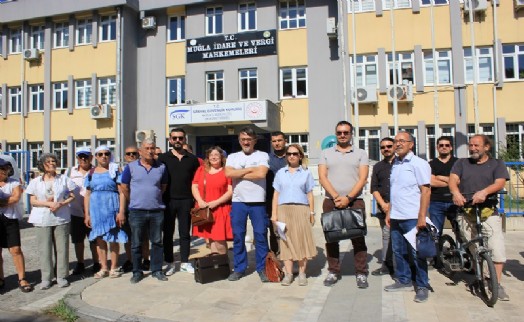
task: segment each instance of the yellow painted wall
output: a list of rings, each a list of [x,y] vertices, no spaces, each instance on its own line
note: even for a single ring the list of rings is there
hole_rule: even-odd
[[[524,10],[521,9],[518,13],[515,13],[513,5],[513,1],[500,1],[501,5],[497,7],[498,27],[498,36],[504,43],[521,42],[523,41],[524,29]]]
[[[521,108],[522,102],[523,82],[512,82],[510,83],[504,83],[503,90],[497,90],[496,94],[497,102],[497,115],[500,117],[505,117],[506,122],[522,122],[524,113],[523,115]]]
[[[20,122],[21,114],[12,114],[14,115],[9,115],[7,119],[0,118],[0,138],[7,140],[8,142],[12,142],[21,141]]]
[[[0,57],[0,84],[7,83],[8,86],[20,86],[21,82],[20,72],[21,70],[21,62],[22,54],[16,54],[14,55],[8,55],[7,61]]]
[[[281,125],[282,131],[286,133],[300,133],[309,131],[309,107],[307,99],[290,99],[288,100],[282,100]]]
[[[43,112],[34,112],[28,113],[28,117],[25,120],[25,125],[26,139],[30,142],[42,142],[44,137],[44,116]]]
[[[177,7],[173,7],[169,8],[168,7],[166,11],[168,15],[185,15],[185,7],[183,6],[179,6]]]
[[[277,38],[278,58],[279,67],[308,65],[307,48],[307,29],[301,28],[303,29],[285,30],[279,30]]]
[[[186,71],[185,69],[186,63],[186,48],[185,41],[177,42],[167,43],[166,48],[166,76],[168,77],[185,75]]]
[[[33,84],[43,84],[44,82],[44,56],[47,54],[43,52],[41,54],[41,58],[39,61],[31,62],[26,61],[24,62],[25,66],[25,79],[30,85]],[[20,71],[18,71],[18,75],[20,75]]]
[[[70,115],[67,111],[53,111],[51,114],[51,141],[62,141],[67,139],[67,136],[74,136],[75,140],[82,139],[90,139],[91,135],[96,135],[102,138],[115,136],[114,124],[115,116],[115,111],[113,111],[113,117],[110,119],[93,120],[90,116],[90,109],[75,109],[74,114]]]

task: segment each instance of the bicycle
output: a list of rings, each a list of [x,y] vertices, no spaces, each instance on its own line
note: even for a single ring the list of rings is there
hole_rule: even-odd
[[[445,275],[451,278],[456,272],[470,272],[474,271],[476,283],[472,285],[479,291],[482,299],[489,307],[493,307],[496,303],[498,298],[498,282],[495,267],[491,257],[491,251],[485,246],[487,237],[483,235],[482,230],[483,223],[481,219],[481,206],[478,204],[472,205],[470,200],[465,205],[473,207],[476,218],[476,224],[477,236],[468,241],[463,241],[461,235],[459,225],[456,218],[451,221],[452,229],[456,239],[444,233],[439,240],[439,259],[441,263],[441,272]],[[465,215],[464,207],[459,207],[457,211],[457,215],[461,214]],[[477,244],[473,255],[469,249],[473,244]],[[496,200],[496,196],[488,199],[492,201]]]

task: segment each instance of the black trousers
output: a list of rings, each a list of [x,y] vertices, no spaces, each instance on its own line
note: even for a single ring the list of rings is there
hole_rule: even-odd
[[[173,263],[174,259],[173,242],[175,227],[175,220],[178,219],[178,229],[180,241],[180,255],[182,263],[188,262],[190,251],[190,234],[191,224],[190,211],[195,201],[192,199],[170,199],[169,204],[165,211],[163,229],[164,260],[168,263]]]

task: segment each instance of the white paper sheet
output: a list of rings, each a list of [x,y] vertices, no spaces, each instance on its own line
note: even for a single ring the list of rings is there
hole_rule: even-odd
[[[277,232],[279,236],[282,240],[286,241],[285,230],[286,224],[282,222],[278,221],[276,221]]]
[[[416,251],[417,248],[416,247],[416,236],[418,231],[416,226],[413,229],[403,235],[406,239]],[[426,217],[426,223],[432,225],[430,226],[435,226],[432,222],[429,217]]]

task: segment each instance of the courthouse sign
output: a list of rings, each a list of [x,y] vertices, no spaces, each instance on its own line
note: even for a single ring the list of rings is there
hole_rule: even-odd
[[[276,30],[268,30],[264,31],[258,31],[224,35],[190,39],[187,40],[186,47],[187,52],[186,57],[187,63],[199,62],[257,56],[272,55],[276,55]]]
[[[168,111],[168,119],[169,125],[196,124],[247,121],[263,121],[267,120],[268,101],[264,100],[258,101],[226,102],[223,103],[209,104],[183,105],[170,107]]]

